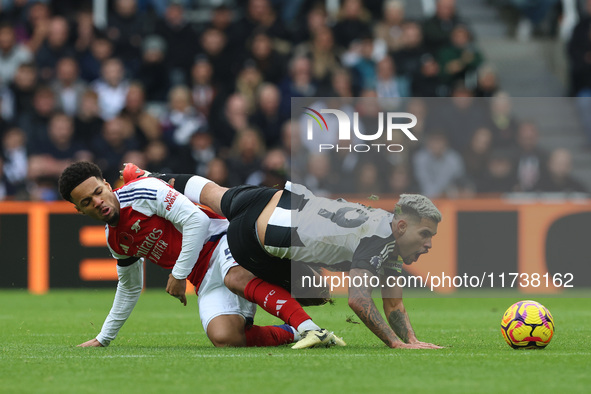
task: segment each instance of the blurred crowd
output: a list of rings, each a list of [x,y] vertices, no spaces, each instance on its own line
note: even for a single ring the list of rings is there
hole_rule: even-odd
[[[511,100],[498,85],[494,65],[487,64],[469,25],[463,20],[453,0],[436,0],[434,15],[420,20],[406,18],[403,0],[341,0],[335,10],[319,0],[241,0],[208,2],[204,0],[113,0],[108,3],[107,25],[99,29],[93,23],[92,2],[71,0],[36,1],[4,0],[0,1],[0,133],[3,148],[0,157],[0,199],[57,201],[57,180],[62,170],[73,161],[90,160],[98,164],[113,187],[120,185],[119,172],[124,162],[133,162],[149,171],[200,174],[228,187],[246,183],[274,186],[290,178],[305,182],[315,191],[323,194],[368,192],[391,194],[416,191],[432,197],[459,197],[468,195],[522,191],[584,192],[586,188],[571,177],[572,157],[564,148],[546,152],[539,147],[537,123],[514,115]],[[400,106],[417,115],[419,142],[401,153],[366,160],[364,155],[341,153],[317,154],[305,144],[299,123],[290,121],[291,97],[356,97],[400,99]],[[580,44],[573,38],[572,53],[591,46],[588,26]],[[373,119],[376,111],[361,106],[349,109]],[[582,61],[589,67],[591,50],[587,48]],[[418,97],[450,98],[438,102]]]

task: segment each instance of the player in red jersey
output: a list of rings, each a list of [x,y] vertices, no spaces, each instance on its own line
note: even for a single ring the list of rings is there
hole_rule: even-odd
[[[298,341],[293,348],[300,348],[317,346],[344,345],[343,341],[332,333],[319,328],[287,291],[278,286],[261,281],[236,263],[229,250],[226,238],[227,220],[204,207],[194,204],[186,197],[161,180],[153,178],[140,178],[114,191],[104,179],[98,166],[87,162],[78,162],[68,167],[60,176],[59,189],[63,198],[73,203],[80,213],[105,223],[108,247],[116,260],[119,280],[113,306],[98,336],[80,346],[107,346],[114,338],[131,313],[141,293],[143,285],[143,261],[147,260],[172,270],[165,290],[186,305],[186,280],[193,284],[199,297],[200,316],[204,329],[215,346],[272,346]],[[229,291],[223,282],[231,276],[233,283],[243,283],[242,294],[248,294],[251,300],[261,304],[274,304],[273,313],[289,324],[263,327],[251,325],[257,305]]]

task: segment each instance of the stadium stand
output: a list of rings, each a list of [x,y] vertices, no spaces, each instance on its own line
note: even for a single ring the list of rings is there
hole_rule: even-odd
[[[105,29],[94,27],[92,1],[5,1],[0,16],[0,132],[2,139],[0,198],[8,200],[55,200],[57,175],[72,161],[89,158],[101,166],[109,182],[118,187],[118,168],[131,158],[151,171],[188,172],[214,177],[226,187],[246,182],[274,185],[290,176],[308,179],[314,191],[325,194],[363,191],[372,188],[382,193],[422,192],[434,197],[458,197],[480,193],[484,180],[503,172],[503,161],[509,161],[507,178],[495,183],[494,192],[557,191],[566,183],[548,178],[551,167],[580,191],[591,191],[591,158],[584,143],[591,144],[588,90],[580,63],[590,42],[578,33],[591,18],[579,0],[548,1],[545,15],[523,15],[522,2],[486,0],[300,0],[287,2],[278,0],[110,0]],[[289,123],[291,97],[371,97],[390,98],[429,97],[487,97],[490,108],[449,104],[441,131],[425,129],[423,143],[406,154],[377,164],[337,154],[321,158],[288,137],[300,131]],[[427,134],[441,132],[446,150],[453,151],[455,174],[440,190],[424,189],[430,151]],[[521,130],[529,125],[539,133],[539,154],[535,160],[524,159],[519,143]],[[517,97],[563,97],[569,94],[580,96],[557,101],[552,115]],[[467,124],[455,124],[452,114],[475,114]],[[518,27],[522,16],[528,16],[537,28]],[[407,105],[428,113],[420,99],[412,100]],[[568,148],[568,156],[558,148]]]

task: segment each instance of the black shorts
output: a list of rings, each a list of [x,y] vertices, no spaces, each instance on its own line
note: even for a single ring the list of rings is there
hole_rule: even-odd
[[[221,211],[230,222],[227,232],[228,243],[234,259],[242,266],[261,279],[281,286],[289,290],[291,286],[291,261],[270,255],[261,246],[255,228],[257,219],[273,196],[279,190],[270,188],[247,185],[230,188],[223,196],[221,202]]]
[[[279,285],[292,293],[296,297],[301,296],[311,298],[318,298],[322,296],[310,296],[309,291],[302,291],[300,283],[302,276],[312,276],[317,273],[313,268],[303,263],[270,255],[260,244],[255,228],[257,219],[278,189],[248,185],[243,185],[229,189],[223,196],[221,202],[221,211],[230,222],[227,232],[227,237],[230,250],[234,258],[238,263],[256,276],[268,282]],[[279,204],[287,208],[291,202],[291,193],[285,190]],[[271,238],[271,234],[266,234],[266,239]]]

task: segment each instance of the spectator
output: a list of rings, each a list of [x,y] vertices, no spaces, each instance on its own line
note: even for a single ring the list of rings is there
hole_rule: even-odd
[[[111,58],[103,62],[101,68],[101,78],[92,82],[92,88],[98,94],[101,117],[105,120],[110,120],[119,113],[124,106],[125,100],[129,87],[129,82],[125,77],[125,70],[123,64],[119,58]]]
[[[512,158],[512,153],[508,150],[500,149],[496,149],[491,152],[491,156],[487,163],[487,169],[483,176],[475,180],[476,182],[476,189],[478,193],[489,194],[495,194],[506,193],[516,191],[517,187],[517,180],[514,166]]]
[[[82,79],[87,82],[92,82],[100,78],[101,74],[101,65],[113,56],[114,52],[114,44],[105,37],[97,34],[97,37],[92,41],[89,49],[79,54],[79,65]]]
[[[213,142],[213,137],[207,128],[203,127],[193,133],[187,146],[183,148],[181,158],[182,162],[181,165],[186,173],[195,174],[203,176],[206,176],[211,161],[216,157],[216,153]]]
[[[143,86],[138,83],[131,83],[127,94],[124,108],[121,110],[120,115],[130,121],[134,128],[134,134],[142,146],[146,145],[149,142],[160,138],[162,134],[161,127],[158,119],[149,113],[145,108],[145,94]]]
[[[85,146],[76,141],[74,137],[74,123],[72,119],[63,112],[56,112],[50,117],[48,125],[48,141],[32,151],[31,159],[43,156],[42,161],[50,164],[42,167],[44,171],[50,171],[52,176],[59,177],[63,169],[71,162],[75,160],[92,160],[92,156]],[[54,160],[59,161],[54,163]]]
[[[478,70],[477,81],[476,83],[475,94],[476,97],[492,97],[499,91],[498,80],[497,75],[495,69],[489,65],[484,66],[480,66]]]
[[[280,97],[280,93],[278,89],[275,85],[266,83],[260,86],[257,97],[257,108],[254,114],[250,117],[249,122],[261,131],[266,147],[271,148],[276,146],[280,143],[281,137],[281,129],[282,125],[287,119],[279,114]]]
[[[299,44],[311,41],[317,34],[321,28],[327,28],[329,24],[328,15],[325,6],[321,3],[317,3],[309,9],[306,15],[306,19],[305,28],[300,26],[292,32],[292,39],[294,43]],[[300,24],[304,26],[304,23]]]
[[[405,193],[418,193],[418,189],[415,182],[411,171],[409,166],[403,165],[397,165],[399,166],[394,166],[390,172],[390,175],[388,179],[388,192],[398,196]]]
[[[340,9],[337,22],[333,29],[335,37],[335,41],[343,48],[349,48],[350,44],[359,37],[371,35],[371,31],[369,23],[371,18],[370,14],[363,7],[361,0],[344,0]]]
[[[69,41],[69,35],[70,33],[68,21],[63,17],[59,16],[55,16],[50,19],[48,34],[46,38],[36,53],[35,59],[39,72],[40,79],[49,83],[55,76],[55,69],[59,60],[64,57],[71,57],[75,56],[74,50]]]
[[[139,150],[140,144],[135,138],[132,124],[127,120],[121,117],[117,116],[105,121],[101,135],[95,136],[92,147],[95,158],[94,162],[102,169],[105,179],[109,182],[113,184],[119,179],[119,172],[124,155],[130,151]]]
[[[463,154],[463,158],[467,175],[473,182],[485,176],[487,169],[487,165],[493,148],[491,131],[485,127],[481,127],[476,130],[471,139],[469,145]]]
[[[56,108],[56,100],[53,91],[47,85],[39,85],[35,91],[33,98],[33,113],[20,113],[15,120],[16,125],[27,133],[28,150],[34,151],[48,142],[48,137],[47,126],[50,118],[53,114]]]
[[[249,54],[262,74],[265,81],[277,84],[281,81],[285,73],[285,57],[273,48],[273,43],[271,38],[265,30],[255,30],[250,40],[250,52]]]
[[[95,91],[88,89],[82,95],[78,111],[74,118],[75,139],[88,147],[92,147],[93,140],[101,134],[103,127],[104,121],[100,116],[100,110],[98,102],[98,96]]]
[[[209,118],[213,103],[219,92],[219,88],[213,84],[213,69],[211,64],[205,56],[198,56],[193,65],[191,73],[192,79],[192,83],[191,92],[193,103],[198,112],[202,113],[207,118]]]
[[[518,122],[513,114],[513,109],[511,99],[507,93],[499,92],[488,102],[490,106],[488,126],[490,128],[493,134],[493,145],[498,148],[507,148],[515,146],[516,142],[517,131],[519,126]]]
[[[93,13],[87,10],[81,10],[76,17],[76,31],[75,40],[73,46],[77,58],[80,58],[80,56],[90,50],[91,45],[97,36],[95,29],[93,18]]]
[[[64,57],[57,61],[56,70],[56,76],[51,85],[54,91],[58,104],[58,108],[64,112],[69,116],[74,116],[76,113],[83,94],[86,90],[87,86],[79,77],[79,70],[77,61],[71,57]]]
[[[142,47],[142,62],[138,70],[136,77],[140,81],[144,88],[147,100],[150,101],[165,102],[170,86],[169,69],[166,63],[166,42],[160,36],[152,35],[144,39]]]
[[[547,165],[547,171],[539,181],[534,190],[545,192],[552,192],[571,193],[575,192],[584,193],[588,192],[584,186],[578,181],[572,177],[572,155],[567,149],[561,148],[557,148],[551,152]]]
[[[278,147],[267,152],[261,163],[261,168],[250,175],[246,180],[246,184],[276,188],[280,187],[285,184],[285,182],[289,180],[289,172],[288,161],[285,152]]]
[[[297,56],[305,56],[310,59],[311,63],[312,79],[322,88],[326,89],[330,84],[330,79],[332,71],[341,66],[339,58],[342,52],[341,48],[335,46],[333,34],[332,30],[325,26],[316,28],[311,41],[300,45],[296,50]]]
[[[16,193],[16,189],[7,177],[5,173],[4,168],[5,160],[3,155],[0,151],[0,201],[10,200]]]
[[[226,4],[222,3],[214,8],[210,20],[206,23],[206,28],[211,28],[216,29],[224,33],[228,40],[228,48],[233,52],[235,50],[240,51],[244,49],[239,47],[243,46],[244,38],[237,35],[236,28],[234,22],[235,13],[233,9]]]
[[[539,146],[539,132],[535,123],[531,121],[523,121],[519,127],[517,138],[516,156],[518,191],[532,191],[539,180],[546,176],[544,173],[547,167],[547,155]]]
[[[441,126],[445,131],[449,138],[450,146],[459,152],[463,152],[468,145],[475,131],[479,128],[487,124],[487,110],[482,100],[475,99],[472,92],[459,82],[455,87],[450,100],[440,106],[439,110],[441,111],[440,118]]]
[[[384,182],[384,180],[380,175],[380,171],[375,163],[371,161],[364,161],[356,168],[355,175],[355,185],[354,192],[357,193],[371,194],[378,195],[383,192],[387,186]]]
[[[19,117],[28,116],[33,113],[33,99],[36,88],[38,84],[37,73],[37,69],[33,63],[24,63],[19,65],[12,81],[9,86],[10,93],[12,100],[12,107],[8,110],[12,117]]]
[[[361,37],[356,42],[357,51],[352,57],[349,64],[354,72],[356,81],[355,85],[359,87],[360,90],[369,89],[376,89],[376,62],[372,57],[374,48],[373,43],[373,39],[370,35]],[[350,56],[353,53],[349,53]]]
[[[251,36],[256,28],[260,27],[265,29],[271,37],[283,40],[289,39],[288,32],[283,23],[278,17],[269,0],[248,0],[245,16],[237,22],[235,26],[237,35],[243,39]]]
[[[419,186],[420,193],[430,198],[442,197],[453,192],[457,187],[459,182],[465,177],[465,169],[461,156],[454,150],[449,147],[447,137],[442,132],[433,132],[427,136],[427,140],[424,148],[420,149],[413,158],[413,163],[415,175]]]
[[[405,11],[403,2],[400,0],[387,0],[383,2],[383,14],[382,18],[375,26],[374,31],[374,35],[379,44],[385,46],[386,52],[391,52],[396,51],[402,48],[404,44],[403,33],[403,24],[405,20]]]
[[[391,56],[386,56],[376,64],[376,76],[377,80],[376,89],[378,97],[385,98],[389,98],[408,97],[410,94],[409,89],[410,87],[407,80],[403,77],[397,76],[395,64]]]
[[[53,199],[57,199],[57,180],[64,169],[69,165],[76,161],[91,161],[93,158],[92,154],[85,147],[74,140],[74,129],[72,119],[63,113],[57,112],[50,118],[48,126],[48,137],[47,142],[33,150],[29,158],[28,175],[30,179],[43,185],[48,194],[52,188],[51,194],[44,195],[43,200]]]
[[[407,21],[402,24],[402,30],[401,47],[391,53],[399,75],[411,81],[423,63],[424,57],[427,53],[426,49],[424,48],[422,31],[419,24],[417,22]]]
[[[450,44],[442,47],[438,52],[438,57],[444,82],[451,86],[458,82],[465,82],[466,78],[474,74],[483,60],[482,54],[474,44],[471,34],[466,26],[462,24],[458,24],[451,30]]]
[[[144,158],[146,162],[145,167],[141,167],[151,172],[168,173],[175,173],[179,171],[179,166],[177,158],[177,155],[173,154],[165,143],[161,140],[151,140],[144,149]],[[196,172],[190,172],[191,174],[204,175]]]
[[[33,58],[31,51],[25,46],[21,44],[17,44],[13,26],[7,22],[0,22],[0,84],[9,84],[12,80],[18,68],[21,64],[30,62]]]
[[[308,159],[307,171],[304,176],[304,184],[317,196],[321,196],[328,197],[336,189],[340,180],[338,176],[332,171],[330,158],[329,155],[318,153],[311,153]]]
[[[28,12],[26,24],[26,45],[32,53],[36,53],[46,38],[49,28],[51,16],[51,12],[47,3],[43,2],[35,2],[28,7]]]
[[[246,100],[240,93],[234,93],[228,97],[223,111],[217,118],[212,126],[215,149],[219,150],[221,155],[225,156],[232,145],[236,136],[249,126]]]
[[[229,186],[228,177],[228,168],[224,160],[216,157],[210,161],[208,166],[207,173],[205,177],[220,185],[225,187]]]
[[[186,84],[190,81],[190,70],[197,52],[198,47],[195,45],[187,45],[187,43],[198,43],[199,36],[190,24],[185,20],[185,10],[181,1],[170,1],[167,7],[163,18],[157,23],[155,33],[164,39],[167,47],[166,60],[166,65],[170,74],[164,79],[170,79],[173,85]]]
[[[284,79],[280,85],[282,99],[281,100],[281,114],[288,117],[291,112],[291,98],[300,97],[313,97],[317,92],[317,86],[313,78],[311,67],[311,62],[306,56],[294,56],[289,63],[289,67],[288,76]]]
[[[233,147],[233,153],[227,161],[229,176],[228,183],[233,186],[245,184],[249,176],[261,167],[261,163],[264,153],[264,144],[260,135],[257,131],[251,128],[246,128],[237,135]]]
[[[448,88],[441,78],[440,68],[434,57],[429,54],[424,54],[421,59],[421,62],[417,73],[412,77],[411,88],[411,94],[416,97],[444,97],[448,96]]]
[[[237,75],[236,80],[235,91],[245,98],[247,105],[246,109],[248,114],[251,115],[255,112],[256,106],[256,97],[259,89],[264,80],[262,74],[252,59],[248,59],[245,63],[243,67]]]
[[[180,85],[171,89],[169,96],[168,111],[161,121],[163,137],[164,141],[175,151],[179,147],[187,145],[193,133],[203,127],[207,126],[207,121],[204,116],[196,111],[192,104],[190,91],[186,86]]]
[[[282,127],[282,148],[288,160],[288,167],[290,170],[291,179],[295,182],[299,183],[303,183],[303,178],[306,171],[308,159],[308,153],[302,143],[301,137],[298,135],[299,130],[296,122],[292,122],[291,120],[287,120]]]
[[[152,25],[147,19],[145,14],[137,12],[137,0],[115,0],[113,10],[109,15],[108,20],[108,24],[106,32],[108,39],[115,43],[115,54],[123,63],[126,69],[134,73],[139,65],[141,57],[141,50],[142,38],[146,33],[150,31]]]
[[[230,54],[227,47],[227,38],[224,33],[216,29],[208,28],[201,35],[200,43],[201,45],[201,54],[206,56],[212,65],[213,69],[213,83],[224,88],[224,90],[231,90],[234,73],[237,71],[236,64],[242,64],[238,60],[243,57],[239,54]]]
[[[26,134],[21,129],[13,127],[7,130],[2,137],[2,152],[4,159],[4,169],[3,171],[8,182],[14,189],[14,195],[18,198],[22,198],[26,197],[26,184],[28,168],[28,156],[26,140]],[[8,194],[11,195],[10,191]]]
[[[450,39],[452,31],[456,26],[462,22],[460,18],[457,14],[455,0],[437,0],[435,16],[434,15],[423,22],[423,30],[424,42],[427,50],[433,53],[437,53],[442,48],[450,44]]]
[[[331,81],[331,88],[337,97],[345,98],[354,97],[353,84],[351,73],[347,69],[343,68],[338,68],[340,69],[334,70]]]

